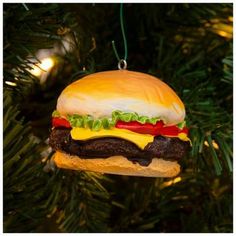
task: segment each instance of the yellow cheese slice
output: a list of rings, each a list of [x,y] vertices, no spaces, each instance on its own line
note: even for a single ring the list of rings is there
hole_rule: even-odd
[[[178,138],[182,140],[183,141],[187,141],[191,142],[192,141],[188,138],[186,133],[179,133],[178,136]]]
[[[182,132],[183,133],[179,133],[178,136],[168,135],[163,135],[166,137],[174,138],[178,138],[183,141],[187,141],[191,143],[191,141],[188,137],[187,134]]]
[[[76,127],[71,130],[71,135],[74,140],[86,140],[98,138],[107,137],[115,137],[124,139],[129,141],[135,144],[142,149],[144,149],[147,144],[153,142],[155,136],[148,134],[141,134],[124,129],[113,128],[109,130],[103,129],[102,129],[98,131],[94,131],[90,129]],[[166,136],[169,137],[176,137],[182,140],[183,141],[188,141],[191,143],[190,139],[189,139],[185,133],[181,133],[177,136]]]
[[[85,140],[97,138],[106,137],[115,137],[124,139],[136,144],[136,145],[142,149],[149,143],[153,142],[154,141],[154,137],[153,135],[145,134],[141,134],[137,133],[124,129],[113,128],[109,130],[103,129],[102,129],[98,131],[93,131],[90,129],[76,127],[71,130],[71,135],[74,140]]]

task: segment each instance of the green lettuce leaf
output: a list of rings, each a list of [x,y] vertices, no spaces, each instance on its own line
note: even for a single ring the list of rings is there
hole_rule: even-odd
[[[60,117],[60,113],[56,110],[54,110],[52,114],[52,117]]]
[[[186,121],[183,121],[177,124],[177,126],[178,128],[183,129],[186,125]]]
[[[111,118],[104,117],[99,119],[94,119],[92,116],[88,115],[80,115],[76,114],[72,115],[67,115],[67,119],[70,123],[71,127],[74,127],[89,128],[92,130],[97,131],[101,129],[109,129],[115,126],[118,120],[126,122],[135,121],[136,121],[142,124],[149,123],[154,124],[161,119],[158,117],[152,117],[152,118],[145,116],[140,116],[136,113],[123,112],[118,110],[112,112]],[[53,117],[61,117],[61,116],[58,111],[54,111],[52,114]],[[185,125],[185,121],[181,122],[177,126],[182,129]]]

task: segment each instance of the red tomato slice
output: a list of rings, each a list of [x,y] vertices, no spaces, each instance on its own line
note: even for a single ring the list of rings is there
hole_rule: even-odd
[[[176,136],[180,133],[180,129],[176,126],[166,126],[168,127],[164,127],[160,130],[160,134],[163,135],[171,135]]]
[[[178,136],[179,133],[184,133],[188,134],[188,130],[186,127],[182,129],[181,129],[176,126],[164,126],[164,125],[163,121],[158,121],[155,125],[148,123],[144,124],[138,123],[140,122],[134,121],[128,122],[118,121],[115,126],[117,128],[125,129],[130,130],[134,132],[145,134],[157,135],[161,135]]]
[[[53,117],[52,120],[52,126],[55,127],[62,127],[71,128],[71,126],[69,122],[65,119],[63,118]]]
[[[186,127],[185,127],[180,131],[187,134],[188,136],[189,131],[190,130]]]
[[[159,123],[155,125],[149,123],[143,124],[140,123],[136,121],[126,122],[122,121],[118,121],[115,126],[116,128],[125,129],[135,132],[145,134],[149,134],[156,135],[156,133],[158,130],[157,126],[161,127],[163,126],[162,123]]]

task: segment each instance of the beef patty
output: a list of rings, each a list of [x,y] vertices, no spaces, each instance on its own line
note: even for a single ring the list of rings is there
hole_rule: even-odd
[[[158,158],[162,158],[166,160],[180,160],[189,150],[190,146],[190,142],[185,142],[177,138],[172,138],[161,136],[155,136],[153,143],[148,143],[144,149],[140,149],[137,145],[129,141],[120,138],[110,137],[99,138],[87,140],[85,141],[73,140],[70,134],[71,129],[61,128],[54,128],[50,134],[49,143],[52,148],[72,155],[76,155],[80,157],[85,159],[94,158],[106,158],[111,156],[120,155],[125,157],[134,163],[138,163],[143,166],[148,166],[151,162],[154,157]]]

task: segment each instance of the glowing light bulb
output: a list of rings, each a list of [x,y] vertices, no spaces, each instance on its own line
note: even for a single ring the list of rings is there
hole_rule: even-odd
[[[54,65],[55,64],[53,59],[51,58],[45,58],[41,60],[41,63],[37,63],[36,65],[33,65],[31,70],[30,71],[31,73],[37,77],[39,77],[44,73],[49,71]]]
[[[30,71],[32,75],[33,74],[35,76],[39,77],[40,76],[42,71],[41,70],[38,66],[34,65]]]
[[[176,177],[173,181],[174,184],[179,182],[183,179],[180,177]]]
[[[161,189],[167,187],[168,187],[177,183],[181,181],[183,179],[180,177],[181,176],[177,177],[171,180],[163,182],[160,187]]]
[[[13,82],[9,81],[5,81],[6,84],[12,86],[17,86],[17,84]]]
[[[217,143],[214,141],[216,140],[212,140],[212,144],[215,149],[219,149],[219,147]],[[209,147],[209,145],[207,141],[204,141],[204,145],[208,147]]]
[[[230,22],[233,22],[233,17],[231,16],[229,16],[228,19]]]
[[[46,58],[42,60],[40,65],[39,66],[40,68],[46,71],[47,71],[53,67],[54,66],[54,62],[52,58]]]

